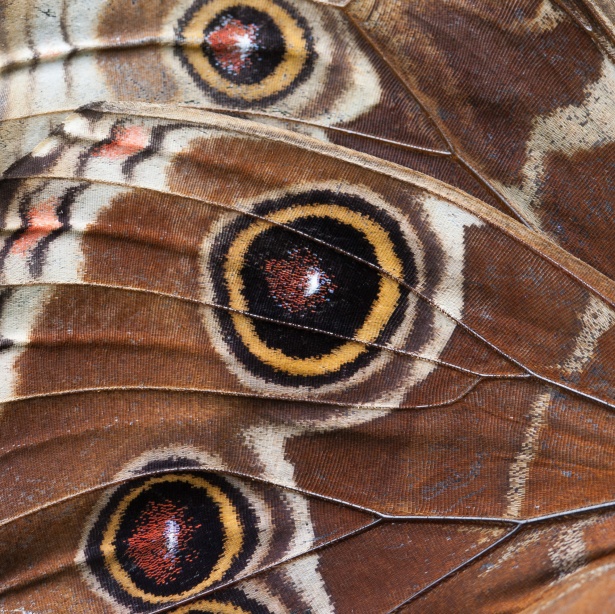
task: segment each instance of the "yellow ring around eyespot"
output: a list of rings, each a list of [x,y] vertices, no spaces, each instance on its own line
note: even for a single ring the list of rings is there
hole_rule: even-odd
[[[217,601],[199,601],[185,606],[173,611],[173,614],[187,614],[192,611],[201,612],[209,614],[249,614],[247,611],[240,607],[229,603],[225,603]],[[197,608],[202,608],[205,607],[209,608],[205,610],[200,610]]]
[[[312,376],[323,375],[337,371],[345,364],[353,361],[369,349],[363,344],[374,342],[393,313],[401,295],[397,282],[389,277],[381,276],[377,297],[364,323],[354,336],[362,342],[349,341],[327,354],[319,357],[305,358],[295,358],[284,354],[281,350],[270,348],[259,337],[251,317],[233,312],[231,316],[235,327],[243,342],[252,355],[273,368],[297,376]],[[287,208],[268,215],[268,219],[276,223],[287,224],[301,217],[329,217],[350,225],[364,234],[374,249],[378,265],[385,271],[399,279],[403,274],[403,264],[395,253],[393,245],[387,232],[379,225],[365,216],[338,205],[315,204]],[[258,235],[272,227],[267,221],[258,221],[238,234],[228,251],[224,267],[224,276],[229,296],[229,307],[238,311],[248,312],[248,305],[243,294],[243,285],[240,273],[248,249]]]
[[[302,71],[308,59],[308,49],[305,33],[293,16],[276,3],[265,0],[215,0],[202,6],[195,14],[181,32],[186,44],[183,53],[199,75],[208,85],[232,98],[238,98],[248,101],[256,101],[281,92],[292,84]],[[202,52],[203,33],[207,26],[221,11],[239,5],[246,6],[264,12],[269,15],[280,30],[286,47],[284,58],[272,73],[257,84],[235,84],[221,76],[211,65],[208,59]]]
[[[176,601],[193,596],[221,579],[231,566],[235,557],[241,552],[244,536],[244,532],[232,501],[223,493],[221,489],[201,478],[183,474],[153,478],[127,495],[120,503],[111,517],[107,528],[104,533],[101,548],[105,563],[114,578],[130,595],[151,603],[158,603]],[[192,589],[174,595],[158,596],[147,593],[136,586],[118,561],[113,543],[123,515],[132,501],[151,486],[163,482],[187,482],[198,488],[205,490],[210,498],[215,502],[219,510],[224,534],[224,553],[208,577]]]

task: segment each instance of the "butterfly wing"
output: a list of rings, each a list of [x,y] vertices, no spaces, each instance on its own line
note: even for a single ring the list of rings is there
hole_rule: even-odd
[[[479,173],[529,226],[545,233],[572,253],[612,278],[611,234],[613,194],[611,177],[615,158],[613,113],[615,85],[613,33],[604,12],[605,3],[554,2],[476,3],[457,2],[403,3],[393,1],[352,1],[344,8],[350,18],[360,26],[376,49],[393,65],[449,140],[454,151]],[[601,14],[603,27],[593,18]]]
[[[227,2],[58,4],[34,2],[3,6],[3,164],[2,219],[0,333],[6,490],[20,484],[4,509],[5,585],[2,607],[40,611],[172,611],[435,611],[508,611],[594,607],[610,597],[610,543],[613,290],[610,265],[612,42],[608,3],[530,2],[510,4],[254,1],[239,12]],[[75,107],[100,99],[173,103],[169,108],[93,105],[52,129]],[[193,493],[209,503],[210,536],[200,533]],[[178,104],[205,107],[251,119],[252,123],[178,108]],[[346,150],[341,145],[426,173],[449,185]],[[523,221],[542,234],[530,233],[493,208]],[[219,535],[209,561],[197,559]]]
[[[595,533],[608,552],[612,443],[611,342],[615,317],[612,282],[542,237],[470,196],[417,173],[304,136],[225,116],[172,107],[97,105],[73,115],[4,177],[5,240],[3,244],[4,456],[6,484],[46,485],[21,487],[4,506],[4,542],[9,552],[28,530],[35,536],[8,570],[3,608],[57,609],[60,598],[77,612],[91,602],[102,611],[188,611],[192,608],[283,612],[295,609],[387,611],[407,602],[463,565],[455,580],[425,594],[432,612],[450,593],[476,583],[474,558],[510,539],[508,550],[494,549],[485,586],[494,584],[494,596],[480,602],[485,611],[500,611],[523,576],[525,589],[516,606],[528,604],[547,576],[557,593],[557,582],[590,557]],[[532,543],[545,555],[540,567],[522,574],[514,565],[533,558]],[[198,558],[204,540],[215,543],[215,530],[220,537],[208,565]],[[210,501],[209,535],[199,534],[204,511],[194,499]],[[49,548],[43,534],[48,528],[61,545]],[[597,570],[608,569],[608,557],[595,555]],[[181,563],[196,557],[199,564],[185,571]],[[41,550],[64,553],[51,561]],[[587,567],[593,583],[604,577]]]
[[[481,174],[455,149],[434,118],[415,98],[397,67],[377,50],[341,8],[307,0],[267,0],[250,4],[253,15],[234,15],[226,2],[173,2],[160,6],[145,2],[94,2],[87,11],[77,4],[34,0],[18,7],[8,3],[4,10],[5,37],[2,124],[4,148],[0,152],[0,166],[4,169],[35,146],[70,110],[97,100],[125,100],[186,104],[238,112],[260,121],[271,122],[410,167],[447,182],[512,215],[519,215]],[[225,55],[224,36],[231,42],[246,37],[247,51],[234,62],[232,53]],[[204,35],[209,44],[202,47]]]

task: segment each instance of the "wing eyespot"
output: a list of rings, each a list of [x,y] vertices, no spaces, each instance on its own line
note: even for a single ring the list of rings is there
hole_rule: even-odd
[[[408,291],[399,285],[399,280],[412,287],[418,282],[417,260],[397,222],[381,208],[377,209],[362,197],[323,190],[311,191],[257,203],[252,211],[266,220],[243,216],[221,229],[211,245],[205,264],[214,292],[214,303],[229,306],[230,312],[220,310],[216,315],[229,351],[255,376],[271,381],[319,386],[345,378],[369,364],[376,352],[368,345],[386,343],[398,329],[408,306]]]
[[[106,593],[115,596],[127,605],[141,609],[148,606],[173,603],[193,597],[239,572],[247,564],[258,543],[258,521],[249,500],[236,484],[216,474],[195,472],[172,472],[165,474],[133,480],[117,488],[99,513],[87,537],[85,548],[85,559],[91,573]]]
[[[192,6],[179,23],[178,34],[183,43],[178,49],[181,60],[196,84],[220,102],[238,105],[268,104],[287,95],[308,77],[312,70],[315,56],[311,30],[307,22],[294,7],[281,0],[201,0]]]

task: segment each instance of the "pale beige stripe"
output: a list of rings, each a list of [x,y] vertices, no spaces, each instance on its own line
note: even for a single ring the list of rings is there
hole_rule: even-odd
[[[547,413],[551,399],[551,389],[546,392],[540,394],[534,402],[529,415],[530,422],[525,432],[524,439],[519,453],[512,464],[509,476],[509,487],[507,495],[508,503],[505,516],[512,518],[519,518],[526,494],[526,486],[529,475],[530,465],[535,457],[538,446],[539,437],[547,422]]]
[[[561,366],[563,371],[568,375],[572,375],[580,373],[593,358],[597,344],[602,335],[614,325],[615,321],[615,312],[606,304],[595,296],[591,296],[581,318],[582,328],[577,337],[575,348],[566,360]]]
[[[555,543],[549,550],[549,556],[554,567],[560,577],[567,575],[578,569],[586,563],[586,547],[584,539],[584,529],[594,523],[596,519],[586,519],[588,520],[578,521],[572,526],[561,532]]]

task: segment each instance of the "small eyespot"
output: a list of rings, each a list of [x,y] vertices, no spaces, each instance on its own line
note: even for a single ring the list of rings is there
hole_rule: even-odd
[[[105,591],[130,607],[141,609],[148,604],[172,603],[189,598],[230,577],[243,568],[255,549],[258,538],[257,520],[249,502],[241,491],[228,480],[215,474],[183,472],[165,474],[131,481],[115,490],[98,516],[88,535],[85,550],[85,558],[91,572]]]
[[[192,6],[180,22],[177,34],[183,42],[177,53],[197,85],[220,101],[239,105],[260,103],[267,104],[286,95],[307,78],[312,70],[315,55],[311,31],[306,21],[295,8],[282,0],[200,0]]]

